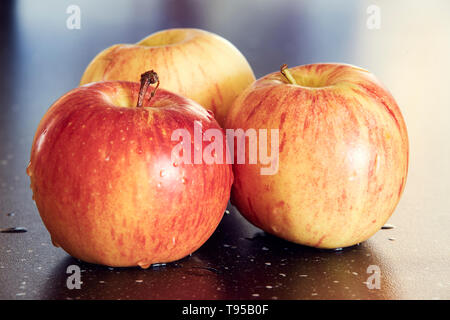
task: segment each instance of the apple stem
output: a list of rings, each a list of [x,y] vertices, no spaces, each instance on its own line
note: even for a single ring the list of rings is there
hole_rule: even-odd
[[[152,92],[148,100],[148,102],[152,99],[155,94],[157,89],[158,89],[160,82],[157,73],[152,70],[151,70],[141,74],[141,81],[140,79],[141,84],[136,107],[141,108],[143,105],[144,98],[149,86],[156,83],[157,84],[153,91]]]
[[[297,84],[295,80],[292,75],[288,69],[288,68],[287,64],[283,64],[280,68],[280,70],[281,74],[289,81],[290,84],[298,85]]]

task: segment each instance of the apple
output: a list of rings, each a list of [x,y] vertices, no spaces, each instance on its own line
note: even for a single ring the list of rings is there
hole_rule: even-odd
[[[392,96],[371,73],[358,67],[342,64],[312,64],[287,69],[284,64],[280,72],[271,73],[257,80],[238,97],[231,108],[226,121],[225,128],[260,129],[279,129],[279,149],[270,151],[279,161],[278,171],[272,175],[260,175],[261,164],[233,164],[235,182],[232,188],[231,200],[245,218],[258,227],[269,233],[299,244],[320,248],[338,248],[354,245],[366,240],[382,227],[393,212],[403,192],[408,170],[409,145],[406,126],[399,108]]]
[[[94,83],[76,88],[64,95],[51,106],[39,124],[33,141],[30,164],[27,168],[36,205],[54,244],[61,247],[72,256],[88,262],[116,267],[137,266],[145,268],[154,263],[165,263],[180,259],[196,250],[208,239],[220,222],[227,204],[233,178],[231,164],[189,164],[173,159],[172,148],[178,142],[172,141],[171,132],[180,128],[192,133],[194,121],[201,123],[203,131],[210,129],[222,130],[211,114],[193,101],[163,89],[150,93],[146,91],[157,75],[145,73],[141,84],[123,81],[110,81]]]
[[[179,28],[165,30],[154,33],[135,44],[119,44],[111,46],[100,53],[93,59],[85,71],[81,79],[81,84],[105,80],[122,80],[139,82],[139,74],[147,70],[153,69],[157,70],[160,77],[162,88],[192,99],[207,109],[213,112],[218,122],[222,124],[230,106],[236,97],[249,85],[255,80],[253,72],[247,61],[237,48],[228,41],[218,35],[198,29]]]

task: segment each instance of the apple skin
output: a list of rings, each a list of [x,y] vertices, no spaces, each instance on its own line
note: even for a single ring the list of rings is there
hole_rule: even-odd
[[[291,68],[290,72],[298,84],[292,84],[279,72],[267,75],[256,81],[237,98],[230,110],[226,123],[226,128],[279,129],[279,171],[274,175],[260,175],[260,165],[234,164],[233,168],[235,181],[232,188],[231,201],[250,222],[267,232],[296,243],[319,248],[338,248],[354,245],[366,240],[382,227],[394,211],[404,189],[408,168],[409,145],[406,126],[395,100],[373,75],[365,70],[353,66],[341,64],[314,64]]]
[[[122,80],[139,82],[139,76],[142,72],[152,69],[157,70],[161,81],[161,87],[194,100],[207,109],[213,112],[218,122],[222,124],[229,108],[236,97],[255,80],[253,72],[247,61],[237,48],[228,41],[218,35],[198,29],[185,29],[179,28],[160,31],[152,34],[134,45],[124,44],[113,45],[97,55],[88,66],[83,75],[80,84],[105,80]]]
[[[193,101],[162,89],[158,89],[148,108],[146,101],[143,107],[135,107],[139,90],[139,83],[119,82],[101,82],[76,88],[63,96],[52,105],[39,124],[32,146],[30,164],[27,171],[30,176],[33,196],[43,221],[51,236],[54,244],[61,247],[72,256],[91,263],[122,267],[138,265],[145,268],[154,263],[164,263],[180,259],[198,249],[210,236],[219,224],[227,204],[233,178],[230,164],[193,164],[175,163],[171,161],[171,150],[178,142],[170,140],[173,129],[184,128],[193,135],[193,123],[195,119],[202,123],[203,130],[220,127],[210,113]]]

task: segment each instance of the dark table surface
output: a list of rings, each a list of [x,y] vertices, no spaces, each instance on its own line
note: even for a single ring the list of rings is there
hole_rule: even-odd
[[[1,2],[0,37],[0,228],[25,227],[26,233],[0,233],[0,299],[351,299],[450,299],[450,143],[448,75],[450,71],[450,2],[446,1],[215,1],[161,1],[33,1]],[[53,247],[32,199],[25,170],[34,133],[38,123],[52,102],[77,85],[84,69],[97,52],[115,43],[133,43],[155,31],[170,27],[197,27],[220,34],[236,45],[245,54],[257,77],[276,70],[283,62],[292,66],[316,62],[343,62],[358,65],[372,71],[390,89],[400,106],[408,126],[411,149],[410,171],[404,195],[390,221],[396,228],[380,231],[365,243],[340,251],[323,251],[292,244],[264,233],[246,222],[231,205],[214,235],[197,252],[178,262],[145,270],[137,268],[110,268],[87,264],[72,258],[60,249]],[[81,266],[83,282],[80,291],[66,288],[66,267],[73,264]],[[81,8],[81,30],[66,29],[67,8],[72,2]],[[367,267],[377,265],[381,272],[381,289],[367,289],[368,276]],[[372,3],[380,8],[380,29],[369,29],[367,24]]]

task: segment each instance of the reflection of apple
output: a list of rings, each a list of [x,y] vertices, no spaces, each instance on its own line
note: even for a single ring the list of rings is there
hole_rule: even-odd
[[[404,188],[408,167],[408,140],[406,127],[398,106],[389,92],[369,72],[349,65],[333,64],[316,64],[292,68],[288,71],[272,73],[258,80],[238,97],[230,110],[226,123],[226,128],[279,129],[279,169],[276,175],[260,175],[260,165],[248,164],[235,164],[233,168],[235,176],[231,200],[248,220],[268,232],[294,242],[315,247],[332,248],[348,246],[364,241],[374,234],[388,219],[397,205]]]
[[[255,80],[252,70],[244,56],[231,43],[219,36],[212,33],[197,29],[168,29],[153,34],[133,45],[120,44],[111,46],[97,55],[87,68],[81,80],[81,84],[104,80],[116,80],[139,81],[139,75],[146,70],[153,69],[157,70],[160,77],[162,88],[166,89],[192,99],[208,109],[214,112],[216,118],[221,124],[236,96]]]
[[[193,252],[205,242],[216,228],[226,207],[232,182],[231,164],[190,164],[171,162],[171,150],[178,141],[171,141],[172,130],[183,128],[193,134],[193,121],[202,122],[202,130],[220,127],[208,112],[193,101],[160,89],[149,103],[145,98],[143,106],[135,107],[139,91],[139,83],[119,82],[100,82],[74,89],[55,102],[40,122],[34,139],[28,171],[35,200],[42,218],[54,242],[73,256],[88,262],[114,266],[137,266],[146,267],[150,264],[177,260]]]

